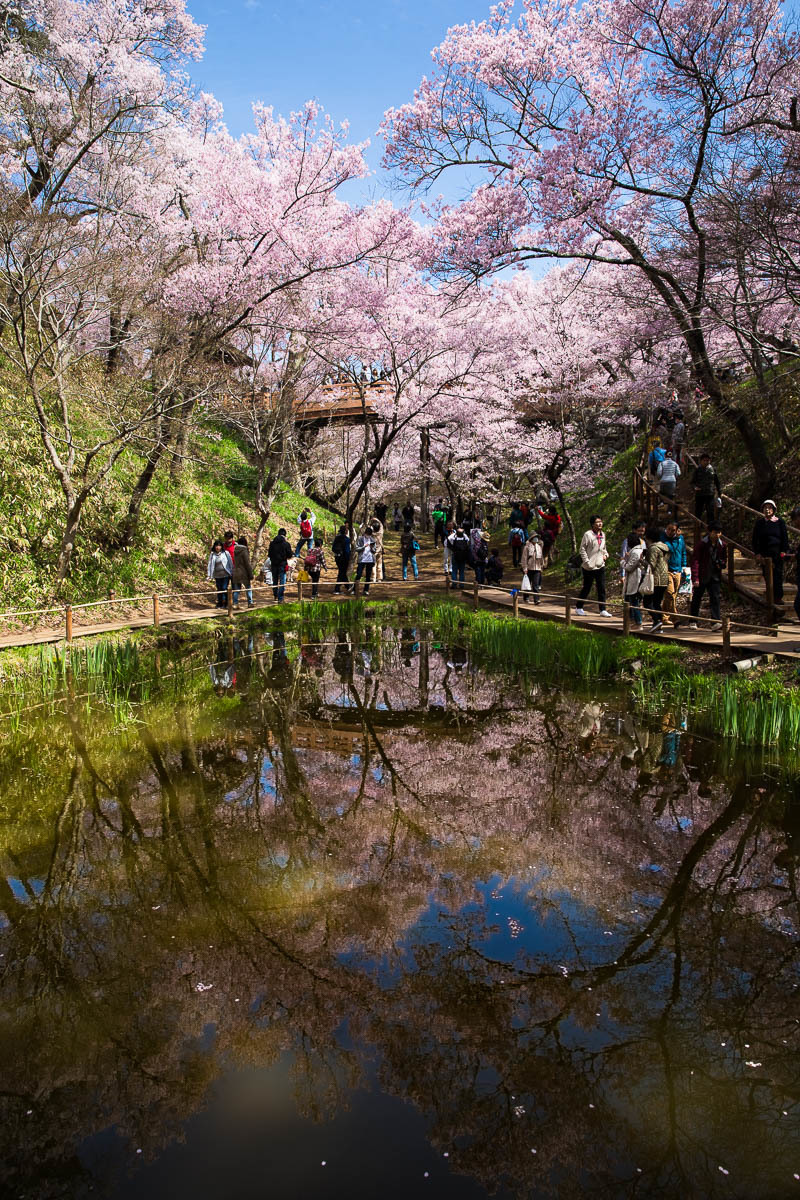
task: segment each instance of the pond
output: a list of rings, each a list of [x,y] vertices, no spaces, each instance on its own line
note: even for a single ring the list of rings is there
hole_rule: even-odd
[[[464,648],[439,643],[421,625],[377,626],[325,630],[257,629],[110,664],[101,679],[77,672],[14,701],[17,715],[0,726],[0,1137],[4,1194],[15,1197],[372,1198],[800,1196],[800,967],[797,875],[800,858],[800,784],[768,756],[744,758],[731,745],[693,733],[677,713],[639,718],[625,689],[588,687],[472,662]]]

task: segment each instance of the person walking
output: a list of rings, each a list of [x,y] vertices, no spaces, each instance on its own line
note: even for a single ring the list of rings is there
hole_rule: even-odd
[[[400,544],[402,564],[402,576],[403,580],[407,579],[408,566],[411,565],[414,579],[418,578],[418,568],[416,554],[419,549],[419,543],[417,542],[410,524],[406,524],[403,532],[400,537]]]
[[[409,497],[402,509],[402,515],[404,524],[411,524],[413,529],[415,514],[415,506]]]
[[[304,567],[310,576],[312,585],[311,598],[315,600],[318,596],[320,573],[327,568],[324,552],[324,536],[321,532],[315,539],[314,547],[310,548],[304,560]]]
[[[659,484],[659,494],[667,500],[674,500],[678,480],[681,474],[680,467],[674,459],[671,450],[667,450],[664,458],[658,467],[656,473]]]
[[[672,448],[673,458],[680,468],[684,444],[686,440],[686,426],[682,415],[679,414],[672,431]]]
[[[528,581],[530,590],[533,594],[534,604],[539,606],[542,577],[542,573],[544,566],[544,555],[542,539],[537,531],[532,531],[523,549],[520,563],[523,575]],[[528,589],[521,591],[523,602],[528,600]]]
[[[348,584],[348,571],[351,553],[351,543],[346,526],[342,525],[334,539],[331,548],[337,568],[337,579],[333,594],[341,594],[341,584]]]
[[[481,531],[476,545],[472,551],[472,563],[476,580],[480,586],[485,583],[486,575],[486,568],[489,556],[488,551],[488,535],[485,531]]]
[[[403,523],[402,513],[399,504],[395,502],[393,509],[392,519],[394,531],[397,532],[401,530]]]
[[[535,509],[542,522],[543,528],[542,540],[544,557],[548,565],[555,557],[554,553],[556,540],[561,530],[562,520],[556,509],[553,505],[549,505],[546,511],[541,508]]]
[[[357,566],[355,582],[359,581],[363,575],[365,579],[364,596],[368,595],[373,573],[375,558],[374,540],[371,525],[365,525],[356,542]],[[354,592],[355,588],[351,583],[349,591]]]
[[[434,548],[436,549],[440,540],[444,543],[445,537],[445,529],[446,517],[444,508],[441,500],[439,500],[431,513],[434,526]]]
[[[234,550],[233,563],[234,567],[233,574],[233,594],[232,599],[234,607],[238,606],[240,592],[243,586],[245,588],[249,608],[253,606],[253,599],[252,582],[254,573],[251,563],[247,538],[243,535],[238,538]]]
[[[292,555],[292,549],[286,535],[286,528],[280,528],[275,538],[270,542],[267,554],[273,581],[273,595],[275,600],[282,603],[284,598],[287,570],[287,564]]]
[[[315,515],[308,509],[304,508],[299,515],[297,519],[299,533],[299,537],[295,549],[295,556],[299,556],[301,548],[306,545],[309,550],[313,547],[314,541],[314,533]]]
[[[443,545],[443,566],[445,577],[449,581],[452,567],[452,554],[451,550],[450,539],[455,531],[455,524],[451,521],[447,521],[445,527],[445,539]]]
[[[712,465],[710,455],[704,451],[699,457],[699,463],[692,476],[691,485],[694,491],[695,501],[694,511],[695,517],[705,522],[709,527],[716,522],[717,509],[721,506],[721,489],[717,473]]]
[[[646,528],[646,521],[638,521],[632,528],[631,532],[623,540],[620,551],[620,571],[622,580],[624,580],[626,575],[625,565],[628,552],[633,546],[643,545]],[[635,536],[631,539],[631,533]]]
[[[668,548],[668,573],[669,577],[666,591],[663,598],[662,609],[664,614],[663,621],[664,625],[678,628],[680,623],[677,617],[677,598],[683,578],[683,570],[688,564],[688,558],[685,540],[679,530],[675,520],[668,522],[663,539]]]
[[[658,528],[652,527],[647,529],[645,536],[647,547],[645,558],[646,563],[645,576],[650,572],[652,591],[645,587],[644,578],[640,586],[644,606],[651,615],[651,633],[660,632],[663,628],[662,605],[669,579],[668,562],[669,549],[664,539],[665,535]]]
[[[721,526],[717,523],[712,523],[707,534],[703,536],[694,548],[690,560],[693,588],[690,610],[691,616],[695,619],[699,614],[701,601],[704,595],[708,594],[711,616],[716,623],[711,629],[719,629],[721,617],[720,607],[722,574],[727,560],[727,548],[721,536]],[[697,620],[689,623],[689,628],[698,628]]]
[[[777,506],[773,500],[765,500],[762,506],[762,516],[756,519],[752,537],[752,547],[766,580],[768,561],[772,562],[773,601],[777,604],[781,604],[783,597],[784,560],[790,553],[788,533],[785,522],[777,513]]]
[[[512,551],[512,565],[516,568],[521,564],[522,551],[527,539],[520,517],[512,523],[509,533],[508,542]]]
[[[229,530],[224,533],[222,542],[223,548],[230,555],[232,564],[234,561],[236,540],[233,531]]]
[[[470,541],[460,524],[452,535],[448,538],[451,554],[451,588],[462,587],[465,579],[465,569],[470,557]]]
[[[377,518],[380,521],[381,525],[385,527],[387,514],[388,510],[388,506],[384,501],[375,505],[374,511]]]
[[[646,544],[644,536],[637,527],[628,534],[623,544],[626,548],[622,559],[623,579],[623,595],[630,608],[631,617],[635,625],[641,629],[643,621],[641,608],[642,598],[640,587],[644,575]]]
[[[590,594],[593,585],[596,589],[600,616],[610,617],[611,613],[606,608],[606,575],[605,564],[608,557],[606,538],[603,529],[603,519],[597,514],[591,518],[590,527],[583,535],[580,545],[580,555],[583,573],[583,584],[576,609],[576,615],[585,616],[583,604]]]
[[[224,548],[222,541],[216,539],[212,546],[207,566],[207,578],[209,583],[213,581],[215,583],[217,592],[215,606],[219,608],[225,608],[227,604],[226,595],[230,581],[232,580],[234,568],[230,553]]]
[[[796,582],[797,590],[794,602],[794,609],[798,620],[800,623],[800,541],[798,544],[795,555],[796,569]],[[800,524],[800,507],[792,510],[791,515],[792,522],[796,525]]]
[[[374,578],[376,582],[384,579],[384,527],[378,519],[374,517],[370,526],[373,538],[373,548],[375,557],[374,570]]]
[[[656,438],[648,458],[648,464],[652,482],[656,483],[658,467],[664,460],[666,456],[666,451],[661,442],[660,438]]]

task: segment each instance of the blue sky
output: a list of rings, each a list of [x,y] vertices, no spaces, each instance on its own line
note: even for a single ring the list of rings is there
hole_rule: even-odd
[[[373,139],[368,156],[372,168],[378,170],[382,147],[374,135],[386,108],[408,101],[421,77],[430,71],[430,50],[442,40],[449,26],[488,16],[491,0],[341,0],[296,0],[279,4],[272,0],[186,0],[194,19],[207,26],[205,58],[191,71],[196,82],[223,102],[227,124],[234,135],[251,128],[251,104],[259,99],[284,114],[299,108],[309,98],[317,99],[336,121],[349,120],[352,140]],[[360,189],[362,197],[385,192],[386,181],[379,175]]]

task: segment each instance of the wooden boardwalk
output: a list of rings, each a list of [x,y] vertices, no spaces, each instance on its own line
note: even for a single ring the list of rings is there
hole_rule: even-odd
[[[734,658],[743,658],[755,655],[770,655],[800,661],[800,623],[785,623],[775,627],[778,636],[756,630],[738,630],[734,627],[730,633],[731,652]],[[661,633],[649,633],[650,617],[645,613],[642,633],[631,626],[631,635],[654,641],[671,641],[697,649],[722,652],[722,633],[708,629],[688,629],[688,622],[691,618],[685,613],[679,613],[680,626],[676,629],[665,626]],[[566,623],[564,600],[543,597],[539,605],[523,601],[520,593],[517,607],[520,618],[553,620]],[[603,617],[587,608],[585,617],[576,616],[573,608],[570,620],[575,628],[589,629],[611,635],[622,636],[624,632],[622,615],[614,612],[611,617]],[[513,611],[515,601],[509,594],[491,589],[479,589],[479,599],[486,604]]]
[[[773,634],[757,629],[736,629],[735,624],[730,634],[730,648],[733,658],[767,654],[800,661],[800,623],[783,623],[775,627]],[[687,629],[688,615],[683,613],[679,615],[683,623],[677,630],[665,626],[663,633],[653,634],[648,633],[649,617],[645,616],[643,632],[634,632],[634,636],[655,640],[669,640],[701,650],[724,652],[721,632],[709,628]],[[395,580],[372,584],[369,599],[377,600],[444,592],[442,575],[437,573],[414,581]],[[73,626],[71,638],[76,639],[155,627],[151,615],[134,615],[122,620]],[[545,595],[537,607],[531,600],[523,601],[521,592],[515,600],[519,618],[567,622],[565,600],[563,596]],[[576,616],[574,610],[576,601],[573,595],[570,619],[573,627],[590,629],[617,637],[625,633],[619,602],[609,601],[615,611],[611,617],[601,617],[598,612],[587,609],[585,617]],[[161,610],[158,629],[202,619],[228,621],[228,611],[209,605],[173,610]],[[0,649],[60,643],[65,643],[64,626],[58,628],[34,630],[0,636]],[[491,588],[477,588],[477,602],[497,610],[514,611],[515,603],[510,591]],[[251,609],[244,607],[234,609],[233,621],[252,612],[281,607],[269,596],[262,596]],[[445,595],[475,604],[475,590],[473,584],[466,584],[462,593],[446,590]],[[346,603],[346,597],[332,595],[333,583],[322,583],[320,600]],[[287,590],[287,603],[297,599]],[[310,597],[306,586],[304,598]]]

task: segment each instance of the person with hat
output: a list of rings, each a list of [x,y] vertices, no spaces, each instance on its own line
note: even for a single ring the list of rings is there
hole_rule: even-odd
[[[530,586],[529,590],[533,593],[534,605],[540,604],[540,598],[542,575],[544,564],[544,550],[542,540],[538,532],[533,530],[522,551],[521,564],[523,577],[527,576],[527,580]],[[523,601],[527,601],[527,595],[528,589],[523,588],[521,593]]]
[[[754,526],[752,538],[752,548],[766,576],[766,561],[772,561],[773,601],[779,605],[783,598],[783,577],[784,559],[790,552],[788,533],[784,520],[778,516],[776,503],[771,499],[763,501],[762,516],[757,519]]]

